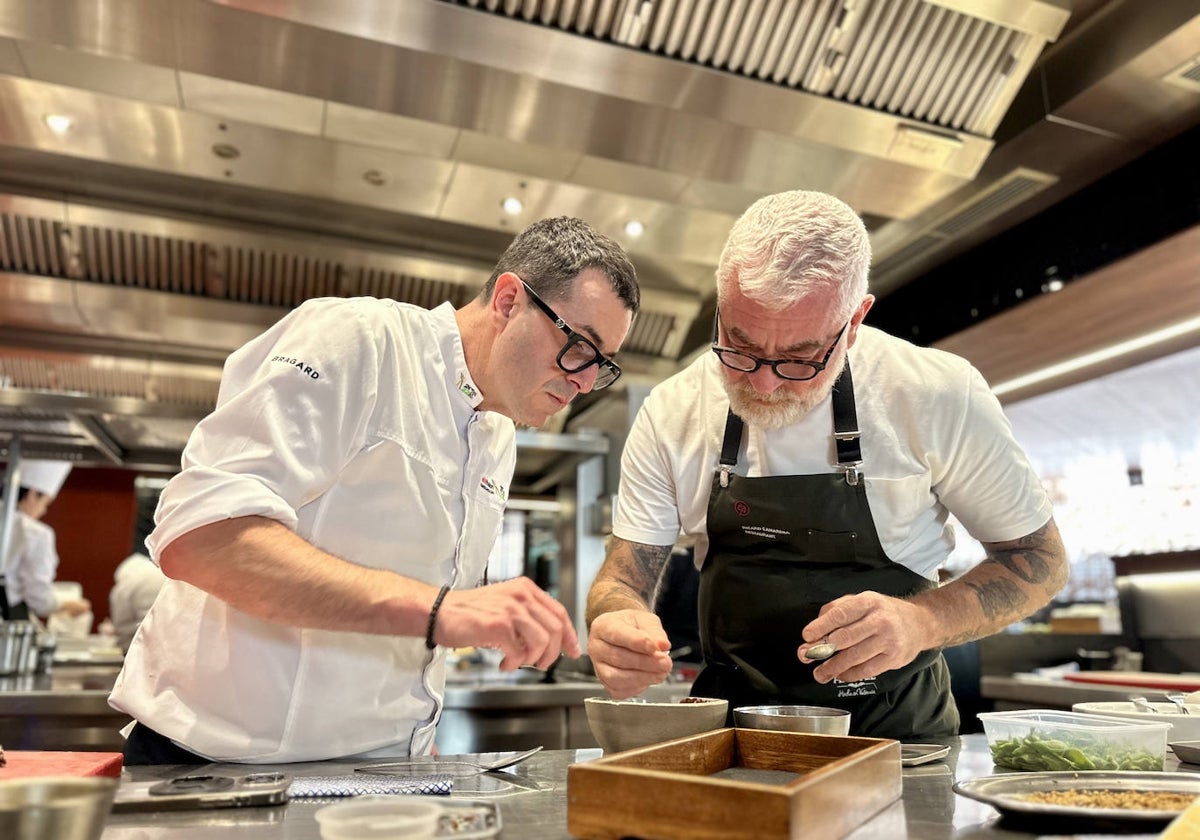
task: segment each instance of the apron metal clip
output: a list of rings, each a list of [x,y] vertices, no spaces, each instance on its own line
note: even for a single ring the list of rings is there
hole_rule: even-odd
[[[845,478],[848,485],[853,486],[857,486],[860,479],[860,474],[857,468],[862,465],[862,461],[855,461],[853,462],[838,464],[844,470]]]
[[[729,478],[732,471],[731,467],[722,464],[719,468],[719,483],[722,488],[727,488],[729,484]]]

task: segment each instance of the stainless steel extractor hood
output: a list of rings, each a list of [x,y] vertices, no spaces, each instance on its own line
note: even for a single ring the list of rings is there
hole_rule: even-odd
[[[191,418],[210,407],[224,354],[303,299],[320,294],[379,294],[426,304],[467,299],[515,231],[546,214],[577,214],[625,243],[637,265],[647,301],[622,358],[634,384],[658,382],[705,340],[712,306],[712,271],[730,223],[759,195],[791,187],[833,191],[864,215],[876,246],[875,287],[883,295],[926,269],[1037,211],[1200,120],[1196,92],[1186,87],[1200,37],[1196,3],[1140,3],[1124,0],[526,0],[271,0],[45,0],[0,0],[0,418],[0,441],[46,419],[44,447],[65,446],[89,459],[130,464],[170,464]],[[575,415],[556,417],[555,431],[596,413],[585,399]],[[501,209],[505,198],[519,199],[515,214]]]

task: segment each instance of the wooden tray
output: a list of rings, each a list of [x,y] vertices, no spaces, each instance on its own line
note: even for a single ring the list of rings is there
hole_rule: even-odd
[[[843,837],[900,797],[902,791],[900,742],[893,740],[726,728],[607,756],[568,767],[568,831],[575,837],[591,840],[618,840],[631,836],[651,840],[832,840]]]

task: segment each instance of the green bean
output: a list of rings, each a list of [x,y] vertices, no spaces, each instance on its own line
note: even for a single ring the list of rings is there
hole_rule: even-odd
[[[1054,732],[1055,737],[1048,737],[1049,733],[1032,730],[1021,738],[1015,737],[993,741],[990,745],[993,761],[998,766],[1019,770],[1138,770],[1142,771],[1163,770],[1165,757],[1125,743],[1112,742],[1089,734],[1076,735]]]

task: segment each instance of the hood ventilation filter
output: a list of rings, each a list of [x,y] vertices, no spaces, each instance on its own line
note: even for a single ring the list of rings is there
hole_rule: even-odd
[[[920,0],[574,0],[442,0],[465,6],[781,85],[953,129],[989,136],[1009,97],[999,103],[1000,94],[1021,79],[1047,39]]]
[[[1200,54],[1198,54],[1165,77],[1165,81],[1200,94]]]

